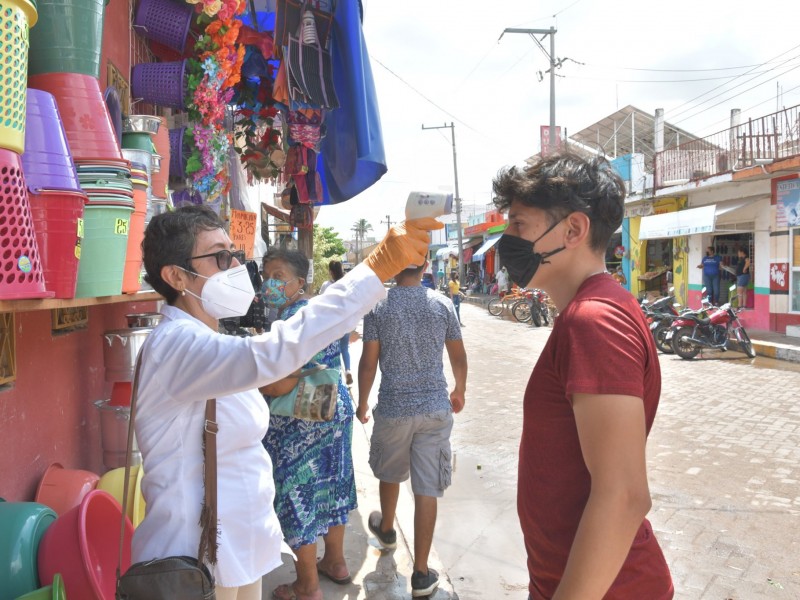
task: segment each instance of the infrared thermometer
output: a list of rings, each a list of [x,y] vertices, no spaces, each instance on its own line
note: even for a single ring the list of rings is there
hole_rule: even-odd
[[[406,203],[405,214],[407,220],[429,217],[435,218],[452,213],[453,194],[437,193],[411,192]]]

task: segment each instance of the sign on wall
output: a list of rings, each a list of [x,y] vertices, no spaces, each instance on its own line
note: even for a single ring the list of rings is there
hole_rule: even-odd
[[[254,246],[256,231],[256,223],[257,217],[256,213],[237,210],[231,210],[230,223],[230,231],[229,235],[233,243],[238,250],[243,250],[248,259],[253,257]]]
[[[788,294],[789,286],[789,265],[785,262],[779,263],[770,263],[770,293],[775,294]]]
[[[776,202],[776,226],[779,228],[794,227],[800,226],[800,179],[792,179],[790,180],[779,181],[775,184]]]

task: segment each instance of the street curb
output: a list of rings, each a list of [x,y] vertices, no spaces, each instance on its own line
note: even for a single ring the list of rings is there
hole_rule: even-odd
[[[800,348],[784,344],[763,341],[751,340],[756,354],[759,356],[796,363],[800,363]]]

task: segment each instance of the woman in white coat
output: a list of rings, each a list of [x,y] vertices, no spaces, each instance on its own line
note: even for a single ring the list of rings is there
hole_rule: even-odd
[[[429,249],[427,230],[440,227],[433,219],[413,221],[392,229],[366,261],[287,321],[275,322],[270,332],[245,339],[218,333],[218,319],[243,315],[255,295],[241,255],[236,252],[217,215],[206,207],[191,206],[153,217],[144,236],[143,252],[148,284],[165,298],[164,317],[143,346],[137,406],[136,434],[144,465],[142,491],[147,507],[146,516],[135,532],[132,551],[133,562],[179,555],[196,556],[201,530],[199,523],[203,492],[202,432],[206,399],[217,399],[218,542],[217,563],[210,566],[216,581],[218,600],[261,600],[261,577],[280,565],[282,533],[273,508],[274,489],[271,462],[261,443],[269,424],[269,411],[257,388],[290,375],[321,349],[354,328],[360,319],[385,293],[383,282],[414,262],[421,263]]]

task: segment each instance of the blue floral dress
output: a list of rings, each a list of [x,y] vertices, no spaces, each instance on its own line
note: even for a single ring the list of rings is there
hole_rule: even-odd
[[[330,527],[348,523],[348,513],[357,507],[352,456],[352,433],[354,412],[350,395],[340,373],[336,414],[331,422],[315,422],[275,415],[271,415],[269,428],[263,443],[272,460],[276,492],[274,506],[286,540],[292,549],[316,542],[318,536],[325,535]],[[333,368],[341,368],[339,342],[335,341],[311,360]],[[283,310],[280,318],[285,321],[307,304],[307,300],[300,300]]]

